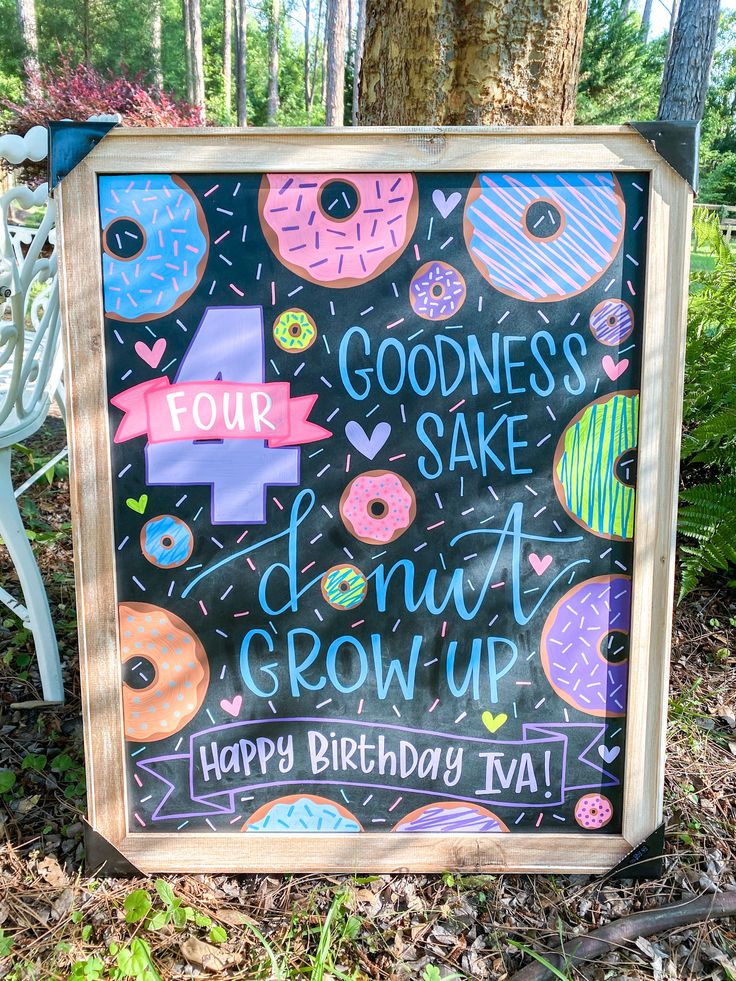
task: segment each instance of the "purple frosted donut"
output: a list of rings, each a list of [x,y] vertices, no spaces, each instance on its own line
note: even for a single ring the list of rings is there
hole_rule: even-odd
[[[405,816],[394,826],[393,831],[398,832],[423,833],[492,833],[507,832],[508,828],[498,817],[485,808],[475,804],[456,801],[452,802],[439,802],[417,808]]]
[[[557,694],[572,707],[587,714],[600,717],[624,716],[626,708],[628,669],[627,645],[631,619],[631,578],[623,575],[605,575],[582,582],[567,592],[548,615],[541,637],[541,660],[548,681]]]
[[[466,296],[466,284],[460,272],[449,264],[439,261],[430,261],[421,266],[413,276],[410,286],[410,300],[413,310],[418,316],[431,321],[443,321],[453,317],[464,303]]]
[[[589,324],[592,334],[600,343],[610,346],[615,346],[629,337],[633,330],[634,324],[633,312],[630,306],[624,301],[620,299],[608,299],[599,303],[593,310],[591,314]]]

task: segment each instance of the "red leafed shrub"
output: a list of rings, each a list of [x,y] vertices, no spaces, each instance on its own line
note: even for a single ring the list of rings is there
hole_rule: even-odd
[[[46,124],[48,120],[69,119],[82,122],[92,115],[121,113],[123,125],[152,127],[159,126],[173,127],[202,125],[204,121],[202,111],[192,104],[163,93],[159,93],[144,85],[140,76],[130,79],[110,71],[104,74],[93,68],[82,65],[73,65],[65,59],[58,69],[46,71],[39,87],[40,95],[20,103],[4,102],[4,106],[10,113],[9,130],[22,135],[33,126]]]

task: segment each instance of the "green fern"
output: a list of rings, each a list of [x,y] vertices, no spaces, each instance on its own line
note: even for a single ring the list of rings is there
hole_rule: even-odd
[[[691,280],[688,325],[682,451],[682,474],[685,487],[681,492],[678,529],[684,541],[681,545],[681,598],[696,587],[704,571],[721,572],[736,564],[736,262],[719,229],[717,216],[696,208],[693,225],[693,238],[696,249],[710,252],[715,261],[715,268],[694,273]]]

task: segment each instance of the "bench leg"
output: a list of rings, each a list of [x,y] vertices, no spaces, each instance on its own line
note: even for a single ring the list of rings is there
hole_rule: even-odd
[[[64,702],[63,682],[56,638],[44,584],[23,525],[14,495],[10,470],[11,448],[2,448],[0,452],[0,535],[7,548],[19,578],[30,620],[38,662],[44,699],[51,702]]]

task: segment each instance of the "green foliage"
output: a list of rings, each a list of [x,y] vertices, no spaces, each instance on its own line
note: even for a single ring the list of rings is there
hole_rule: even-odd
[[[93,955],[83,961],[78,961],[73,965],[68,981],[124,981],[129,978],[133,981],[163,981],[152,960],[150,945],[142,938],[133,938],[129,945],[120,946],[114,943],[109,945],[109,953],[113,962],[109,967],[101,958]]]
[[[666,45],[662,39],[648,43],[643,35],[638,14],[628,12],[619,0],[590,0],[585,30],[577,104],[576,122],[583,124],[621,123],[634,119],[655,118]]]
[[[714,260],[713,268],[694,273],[692,279],[688,323],[682,452],[684,488],[680,496],[681,505],[678,528],[685,541],[681,547],[681,598],[695,587],[704,571],[723,571],[736,564],[736,263],[719,230],[717,216],[700,210],[695,214],[694,237],[697,249],[711,253]]]

